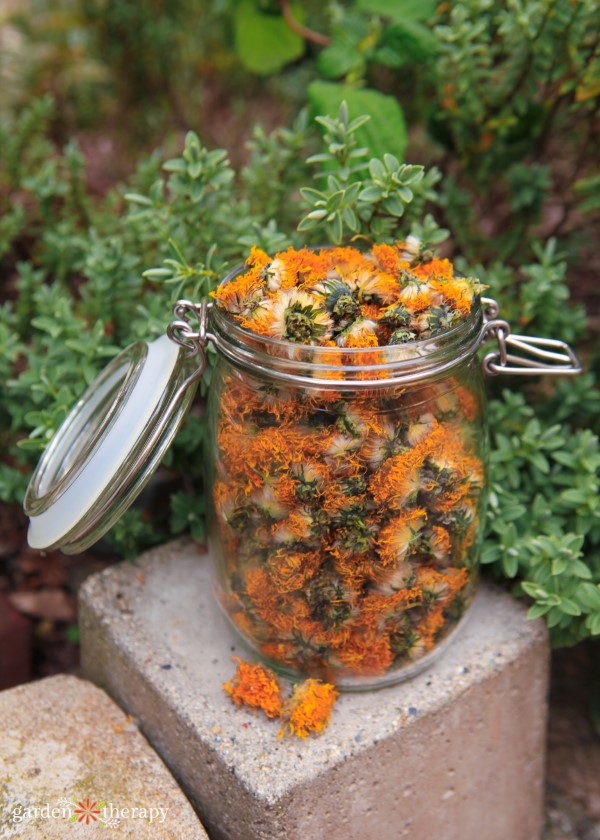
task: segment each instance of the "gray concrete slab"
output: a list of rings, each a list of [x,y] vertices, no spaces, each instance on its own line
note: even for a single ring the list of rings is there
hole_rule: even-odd
[[[163,763],[140,733],[137,727],[105,693],[89,682],[70,676],[56,676],[0,692],[0,838],[28,838],[32,840],[58,840],[86,838],[97,828],[105,838],[137,840],[207,840],[207,836],[194,811]]]
[[[242,654],[212,598],[208,558],[189,542],[179,541],[142,556],[136,564],[121,564],[87,580],[81,594],[82,655],[86,674],[138,718],[140,725],[198,810],[212,839],[359,840],[536,840],[541,829],[548,658],[548,638],[543,623],[526,621],[524,606],[501,591],[483,585],[465,625],[442,658],[414,679],[388,689],[341,695],[326,733],[306,741],[279,739],[277,723],[233,705],[220,686],[233,675],[232,655]]]

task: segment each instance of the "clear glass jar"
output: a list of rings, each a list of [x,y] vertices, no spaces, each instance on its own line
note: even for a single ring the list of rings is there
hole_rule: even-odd
[[[306,346],[253,334],[237,326],[215,306],[210,321],[219,354],[209,397],[210,538],[217,598],[236,633],[256,655],[285,676],[313,675],[354,690],[384,685],[409,677],[429,663],[459,627],[476,591],[485,497],[486,431],[482,368],[475,355],[485,322],[479,302],[465,322],[434,339],[387,347],[353,349]]]
[[[516,374],[576,375],[582,368],[572,349],[559,340],[513,335],[494,301],[483,299],[459,325],[430,339],[391,346],[367,348],[313,347],[265,337],[244,330],[209,302],[178,301],[167,334],[149,342],[141,341],[122,351],[87,389],[50,442],[30,480],[24,504],[30,520],[28,538],[31,547],[74,553],[89,547],[117,521],[151,477],[184,419],[207,363],[206,347],[210,341],[218,354],[209,397],[210,426],[209,457],[211,545],[217,598],[236,633],[246,646],[286,676],[312,675],[335,681],[341,688],[358,689],[385,685],[413,675],[438,655],[463,621],[475,591],[485,503],[486,432],[483,375]],[[476,352],[490,336],[499,344],[479,362]]]

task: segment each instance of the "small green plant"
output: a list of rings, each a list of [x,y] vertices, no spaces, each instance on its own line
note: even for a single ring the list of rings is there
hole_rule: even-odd
[[[409,165],[389,152],[380,156],[361,140],[369,123],[346,107],[320,118],[321,140],[302,115],[291,129],[256,130],[250,139],[248,163],[236,171],[223,150],[206,150],[196,133],[188,133],[182,153],[162,164],[157,154],[143,161],[127,185],[99,199],[86,193],[83,157],[72,143],[60,151],[48,140],[53,104],[41,99],[0,130],[3,154],[0,182],[0,261],[6,279],[6,298],[0,309],[0,374],[6,386],[0,395],[0,498],[19,505],[33,464],[83,388],[118,349],[136,338],[162,334],[171,316],[171,304],[180,296],[197,299],[211,290],[226,271],[244,259],[253,243],[273,252],[288,245],[364,238],[387,242],[409,233],[420,237],[423,248],[452,243],[433,217],[442,213],[471,244],[462,268],[488,284],[512,322],[526,331],[573,341],[584,330],[584,312],[569,303],[565,261],[558,242],[537,238],[519,244],[527,258],[514,265],[496,260],[494,251],[486,253],[485,265],[473,264],[479,235],[463,223],[472,210],[465,190],[433,168]],[[490,424],[493,446],[488,540],[483,560],[499,576],[514,581],[518,593],[533,600],[532,615],[545,615],[557,643],[563,644],[600,633],[600,571],[598,499],[600,398],[591,373],[583,379],[529,392],[526,402],[518,382],[492,399]],[[200,409],[192,414],[164,462],[159,479],[171,499],[170,511],[152,503],[152,492],[112,530],[111,539],[121,553],[134,556],[141,548],[187,530],[202,540],[204,503],[201,473],[204,420]],[[203,381],[203,393],[210,384],[210,368]]]
[[[49,100],[41,100],[22,113],[15,123],[0,129],[0,140],[5,151],[2,167],[0,202],[4,223],[0,228],[2,267],[8,278],[8,295],[0,310],[0,369],[6,385],[0,398],[1,444],[4,455],[0,469],[0,499],[20,505],[32,466],[84,388],[119,349],[139,337],[150,338],[163,333],[171,317],[172,304],[180,297],[198,299],[209,292],[228,269],[244,258],[249,236],[270,245],[287,241],[267,211],[253,201],[253,187],[263,178],[266,165],[280,159],[282,168],[293,152],[305,144],[305,124],[301,119],[293,130],[277,130],[270,138],[256,133],[250,160],[239,183],[224,151],[204,149],[195,133],[188,133],[182,155],[162,163],[154,156],[142,163],[127,188],[115,190],[100,200],[93,200],[82,187],[83,157],[71,143],[60,154],[47,139],[53,110]],[[197,463],[194,481],[186,483],[187,501],[175,491],[170,512],[137,509],[124,517],[110,537],[121,552],[129,556],[186,528],[200,538],[203,529],[201,469],[202,419],[192,417],[162,469],[173,478],[184,471],[183,464]],[[294,182],[292,177],[279,196],[281,204],[293,204]],[[211,374],[208,370],[202,387],[205,391]]]
[[[532,598],[531,617],[544,616],[557,644],[572,644],[587,636],[600,634],[600,450],[597,436],[587,429],[570,430],[568,426],[555,424],[542,405],[538,407],[539,418],[521,394],[504,391],[500,399],[493,401],[491,407],[491,433],[492,439],[490,503],[488,517],[488,540],[482,558],[483,564],[492,564],[499,576],[518,581],[516,592]]]
[[[418,224],[417,219],[427,201],[434,202],[438,197],[433,188],[440,176],[434,167],[425,174],[424,167],[400,163],[394,155],[385,153],[382,159],[370,156],[368,148],[358,146],[357,134],[371,117],[362,115],[350,121],[347,104],[342,101],[337,117],[317,116],[316,121],[324,130],[323,142],[326,150],[308,158],[307,163],[321,166],[315,176],[323,182],[323,189],[301,188],[302,196],[311,209],[300,222],[297,230],[309,232],[322,231],[331,242],[338,244],[347,238],[358,237],[371,242],[393,242],[399,238],[400,225]],[[429,243],[443,241],[446,233],[441,233],[431,216],[426,216],[425,226],[419,226],[418,230]]]

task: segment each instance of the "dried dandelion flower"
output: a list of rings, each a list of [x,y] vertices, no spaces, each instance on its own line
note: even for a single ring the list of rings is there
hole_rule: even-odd
[[[384,387],[352,390],[336,381],[350,378],[349,369],[357,366],[356,380],[379,378],[378,368],[393,359],[412,359],[422,351],[409,345],[424,338],[432,341],[470,315],[482,286],[476,280],[455,276],[451,263],[426,252],[411,236],[404,244],[374,246],[370,254],[348,247],[314,250],[291,248],[272,257],[254,248],[243,272],[216,293],[217,303],[238,325],[261,336],[308,345],[307,357],[319,368],[316,378],[332,381],[309,386],[285,385],[238,370],[222,380],[216,439],[215,519],[225,547],[220,597],[233,622],[257,652],[291,671],[340,680],[383,676],[426,655],[452,629],[468,605],[476,579],[471,548],[479,531],[479,498],[484,476],[476,428],[482,406],[460,373],[408,387]],[[273,674],[266,668],[239,663],[238,675],[224,687],[236,703],[264,709],[271,718],[282,714],[284,730],[304,738],[325,728],[336,694],[334,687],[313,678],[297,688],[284,704]]]
[[[319,734],[327,727],[330,719],[331,712],[338,696],[338,692],[333,685],[314,678],[310,678],[294,687],[292,694],[284,704],[281,717],[284,722],[284,726],[280,733],[281,737],[288,731],[292,735],[305,739],[312,732]]]
[[[319,250],[290,248],[271,257],[260,249],[253,248],[243,271],[212,293],[220,307],[244,328],[256,334],[312,346],[328,346],[332,339],[341,347],[360,348],[401,344],[437,335],[469,315],[479,294],[485,287],[474,278],[456,277],[450,261],[422,251],[419,241],[410,235],[404,243],[374,245],[369,254],[348,246]]]
[[[274,673],[270,669],[258,664],[246,663],[237,656],[232,659],[237,662],[237,670],[235,676],[228,682],[223,685],[224,689],[238,706],[244,705],[254,709],[262,709],[269,718],[274,718],[280,716],[282,705],[281,690]]]
[[[269,318],[269,334],[275,338],[284,339],[297,343],[308,344],[318,343],[319,339],[328,338],[332,332],[332,323],[327,313],[322,310],[317,299],[305,292],[294,289],[282,292],[274,302],[271,308]]]

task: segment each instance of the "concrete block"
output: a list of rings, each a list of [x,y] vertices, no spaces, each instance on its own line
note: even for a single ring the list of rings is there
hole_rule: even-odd
[[[99,835],[115,840],[207,840],[207,836],[191,806],[162,762],[135,726],[104,692],[86,681],[70,676],[56,676],[0,693],[0,838],[19,838],[53,840],[89,838],[91,829],[108,828]]]
[[[537,840],[541,829],[549,642],[543,623],[526,621],[524,607],[503,592],[483,585],[466,624],[441,658],[413,680],[387,689],[341,695],[326,733],[306,741],[279,739],[277,723],[234,706],[220,687],[234,672],[231,655],[243,654],[220,614],[211,593],[209,562],[192,544],[180,540],[143,556],[135,565],[123,564],[87,579],[81,594],[82,653],[85,672],[138,718],[145,734],[167,763],[200,814],[213,840],[401,840]]]

